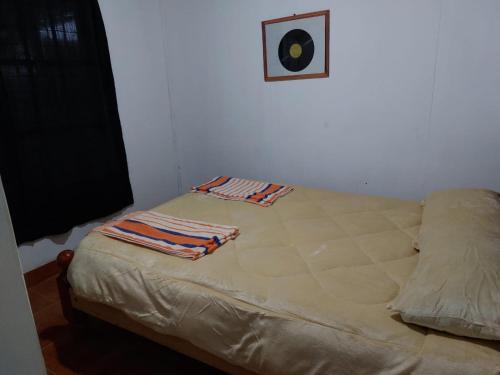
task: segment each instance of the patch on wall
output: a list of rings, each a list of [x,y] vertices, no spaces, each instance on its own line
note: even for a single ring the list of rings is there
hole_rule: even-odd
[[[262,25],[264,76],[265,81],[271,81],[329,77],[329,10],[321,11],[263,21]]]

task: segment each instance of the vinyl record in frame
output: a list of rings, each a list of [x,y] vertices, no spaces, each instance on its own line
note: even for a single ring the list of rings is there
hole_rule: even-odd
[[[262,22],[263,53],[264,61],[264,75],[265,81],[271,81],[329,77],[329,10],[316,12],[275,19]]]

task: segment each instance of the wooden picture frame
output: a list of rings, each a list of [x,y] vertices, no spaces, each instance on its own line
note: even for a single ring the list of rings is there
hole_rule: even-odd
[[[264,79],[266,82],[275,81],[320,78],[324,78],[329,77],[329,45],[330,23],[330,10],[319,11],[285,17],[262,21],[262,34],[263,56]],[[320,57],[315,63],[319,66],[321,60],[321,71],[306,71],[312,69],[307,66],[303,68],[295,74],[294,72],[285,72],[287,69],[281,61],[282,67],[278,67],[273,70],[277,71],[282,70],[286,74],[277,74],[271,71],[268,59],[270,54],[268,50],[270,46],[269,35],[265,35],[271,30],[267,30],[271,24],[287,23],[288,30],[292,30],[295,21],[316,18],[320,18],[324,16],[324,35],[319,35],[325,40],[317,40],[316,43],[324,44],[324,59]],[[277,56],[272,58],[274,66],[278,65],[276,62]]]

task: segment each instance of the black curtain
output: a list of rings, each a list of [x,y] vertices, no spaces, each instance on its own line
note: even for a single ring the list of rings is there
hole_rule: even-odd
[[[65,232],[74,226],[113,213],[133,203],[114,85],[105,31],[97,0],[0,0],[0,169],[18,244],[45,236]]]

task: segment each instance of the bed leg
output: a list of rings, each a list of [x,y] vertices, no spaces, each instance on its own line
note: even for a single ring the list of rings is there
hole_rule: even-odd
[[[64,316],[73,327],[76,328],[84,323],[86,314],[83,313],[74,309],[72,305],[70,292],[71,286],[67,279],[67,271],[74,255],[74,250],[64,250],[58,254],[57,263],[60,269],[60,273],[57,279],[57,282],[60,299]]]

